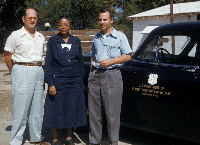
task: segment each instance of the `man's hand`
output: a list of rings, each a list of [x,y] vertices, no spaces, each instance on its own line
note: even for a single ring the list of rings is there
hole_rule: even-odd
[[[12,53],[8,51],[4,51],[4,60],[6,64],[8,69],[9,69],[9,72],[10,74],[13,66],[13,62],[11,58],[13,54],[14,53]]]
[[[93,71],[93,66],[92,65],[94,61],[95,57],[93,56],[91,57],[90,68],[90,72]]]
[[[106,67],[110,65],[117,64],[121,64],[126,62],[130,60],[131,60],[131,54],[124,54],[126,55],[122,55],[116,58],[111,59],[107,60],[109,59],[104,59],[97,62],[103,67]]]
[[[104,59],[97,62],[103,67],[106,67],[110,65],[110,60]]]
[[[51,86],[50,88],[49,86],[49,94],[52,95],[56,95],[56,90],[55,86]]]

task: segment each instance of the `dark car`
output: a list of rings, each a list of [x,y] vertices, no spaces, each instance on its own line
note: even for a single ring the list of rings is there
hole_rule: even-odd
[[[121,70],[122,73],[124,86],[123,91],[123,100],[121,114],[121,125],[131,127],[142,130],[183,139],[200,142],[200,71],[199,67],[200,59],[200,22],[192,22],[188,23],[181,23],[165,25],[159,27],[153,30],[139,48],[132,55],[132,60],[125,63]],[[85,91],[87,95],[87,79],[89,72],[89,63],[85,62],[85,71],[86,77],[84,82],[85,84]],[[175,53],[172,55],[172,35],[175,39]],[[88,58],[89,56],[84,57]]]

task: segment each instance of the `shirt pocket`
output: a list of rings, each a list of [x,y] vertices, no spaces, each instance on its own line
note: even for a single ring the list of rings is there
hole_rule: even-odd
[[[112,58],[115,58],[121,55],[120,52],[120,44],[119,40],[115,39],[111,41],[110,44],[107,45],[107,55]]]
[[[21,38],[18,43],[17,46],[16,51],[21,54],[21,55],[25,57],[29,57],[32,53],[32,51],[34,51],[33,47],[34,45],[33,46],[32,41],[24,38]]]

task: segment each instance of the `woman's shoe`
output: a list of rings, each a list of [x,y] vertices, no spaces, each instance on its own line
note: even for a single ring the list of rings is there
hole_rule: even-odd
[[[55,141],[57,142],[52,142],[52,145],[63,145],[59,142],[61,141]]]
[[[65,145],[75,145],[73,141],[71,140],[67,140],[65,143]]]

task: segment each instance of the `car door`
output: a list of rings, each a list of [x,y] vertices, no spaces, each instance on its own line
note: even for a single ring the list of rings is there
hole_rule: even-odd
[[[138,125],[149,126],[155,128],[157,128],[190,134],[193,130],[193,123],[194,119],[193,115],[194,107],[193,108],[195,98],[197,98],[199,93],[200,84],[199,83],[199,70],[198,66],[186,63],[180,64],[164,62],[155,62],[144,60],[137,60],[133,59],[133,60],[125,64],[125,66],[121,69],[123,77],[124,87],[122,110],[121,115],[122,121],[127,122],[133,125]]]

